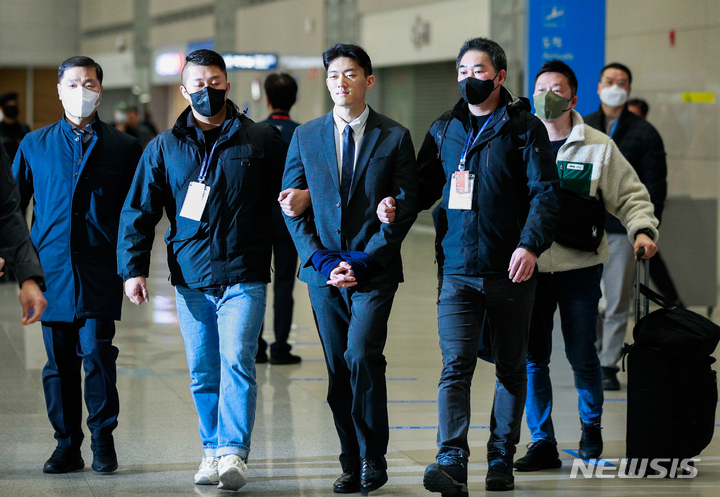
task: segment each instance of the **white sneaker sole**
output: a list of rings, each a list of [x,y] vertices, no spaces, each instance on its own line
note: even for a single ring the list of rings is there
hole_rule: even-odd
[[[196,475],[194,480],[195,484],[200,485],[219,485],[219,478],[217,474],[211,475],[199,475],[201,476]]]
[[[246,479],[244,474],[237,468],[231,467],[219,475],[219,482],[218,489],[234,491],[238,490],[246,484]]]

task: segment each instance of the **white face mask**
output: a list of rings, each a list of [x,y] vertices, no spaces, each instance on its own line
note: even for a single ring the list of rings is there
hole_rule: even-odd
[[[89,117],[94,111],[97,106],[100,95],[100,92],[95,92],[83,87],[79,87],[72,89],[65,89],[62,93],[62,103],[66,111],[70,116],[82,118]]]
[[[601,102],[610,107],[619,107],[623,105],[627,102],[628,98],[628,91],[616,85],[611,86],[602,88],[599,95]]]

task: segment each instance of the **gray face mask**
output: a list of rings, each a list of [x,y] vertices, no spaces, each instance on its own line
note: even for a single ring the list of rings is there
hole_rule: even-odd
[[[563,113],[567,111],[570,100],[559,95],[552,91],[547,91],[533,96],[535,110],[539,118],[546,121],[551,121],[563,115]]]

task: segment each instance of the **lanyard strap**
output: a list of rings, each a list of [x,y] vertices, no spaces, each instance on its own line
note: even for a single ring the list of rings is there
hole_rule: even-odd
[[[485,122],[484,122],[477,134],[473,134],[472,129],[467,138],[465,143],[461,157],[459,166],[459,170],[461,171],[465,170],[465,166],[467,154],[477,138],[480,136],[491,120],[495,112],[494,110]]]
[[[215,141],[215,142],[209,154],[206,154],[202,162],[200,174],[198,180],[200,183],[204,183],[208,172],[210,163],[214,154],[215,149],[219,141],[219,139]]]
[[[611,130],[610,135],[611,139],[612,138],[616,130],[620,117],[618,117],[614,123]]]

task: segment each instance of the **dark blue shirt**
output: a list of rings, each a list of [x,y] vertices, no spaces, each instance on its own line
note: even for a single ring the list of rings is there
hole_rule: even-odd
[[[261,122],[263,123],[270,124],[278,128],[281,133],[283,140],[288,144],[290,143],[295,129],[301,124],[292,120],[287,112],[276,111],[271,113],[267,120]]]

